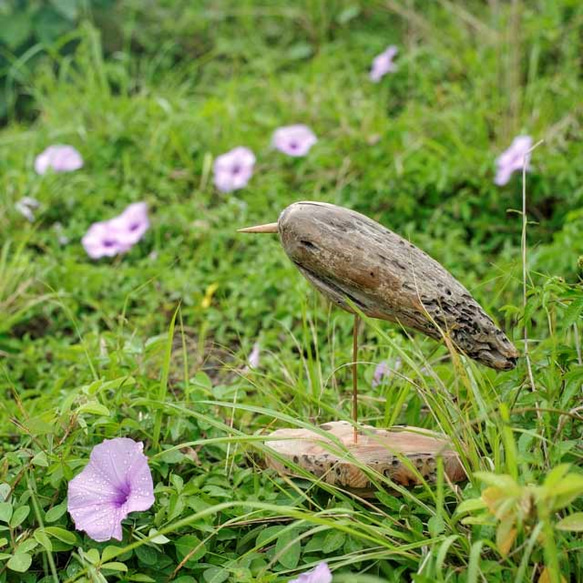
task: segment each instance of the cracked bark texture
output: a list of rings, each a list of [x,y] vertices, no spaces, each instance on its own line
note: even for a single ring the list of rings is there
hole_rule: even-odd
[[[427,430],[415,427],[396,428],[389,430],[379,429],[366,425],[360,427],[358,444],[353,443],[353,425],[344,421],[336,421],[320,425],[321,432],[300,428],[278,429],[269,435],[265,444],[275,455],[266,455],[266,466],[282,474],[303,477],[287,463],[292,462],[327,483],[355,490],[361,493],[377,491],[364,467],[369,468],[401,485],[410,486],[422,483],[421,478],[435,484],[437,472],[437,459],[442,458],[445,472],[451,482],[464,481],[467,477],[459,457],[446,437]],[[325,434],[331,435],[328,440]]]
[[[368,316],[397,323],[421,332],[437,340],[450,339],[458,350],[486,366],[499,370],[509,370],[515,367],[518,355],[515,347],[465,288],[441,265],[417,247],[370,218],[349,209],[325,203],[305,201],[292,204],[281,213],[277,226],[281,242],[287,255],[311,284],[338,306],[349,312],[353,312],[350,302]]]

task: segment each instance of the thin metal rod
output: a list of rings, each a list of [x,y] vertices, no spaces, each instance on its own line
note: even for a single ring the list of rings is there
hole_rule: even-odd
[[[354,444],[358,444],[358,429],[357,425],[358,421],[358,380],[357,371],[358,349],[358,333],[360,318],[357,313],[354,318],[353,336],[352,381],[353,388],[352,405],[352,415],[354,423],[354,432],[353,436]]]

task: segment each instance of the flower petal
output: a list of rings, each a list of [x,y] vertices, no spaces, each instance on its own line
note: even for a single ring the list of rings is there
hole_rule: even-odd
[[[298,578],[290,581],[289,583],[332,583],[332,575],[330,570],[328,566],[325,562],[322,562],[314,569],[306,573],[301,574]]]
[[[507,184],[515,171],[522,171],[525,163],[525,157],[532,146],[533,139],[530,136],[524,135],[515,137],[510,147],[501,154],[496,160],[497,168],[497,173],[494,180],[495,184],[501,186]],[[527,165],[526,170],[530,172],[530,165],[527,160]]]
[[[381,78],[390,72],[394,72],[398,69],[393,61],[398,51],[397,46],[391,45],[382,53],[377,56],[373,60],[369,77],[374,82],[379,82]]]
[[[88,255],[93,259],[98,259],[105,256],[110,257],[114,256],[126,250],[127,250],[118,240],[116,232],[111,227],[110,222],[99,222],[93,224],[81,240],[83,246]]]
[[[115,487],[120,488],[124,487],[127,483],[127,478],[131,475],[129,471],[135,463],[143,462],[147,465],[147,459],[143,454],[143,444],[134,441],[128,438],[117,438],[110,440],[105,440],[99,445],[94,448],[90,457],[90,464],[101,472],[102,476]]]
[[[273,134],[272,143],[275,148],[288,155],[294,157],[301,157],[306,155],[314,144],[318,141],[316,136],[312,130],[307,126],[303,124],[295,124],[297,125],[285,126],[277,129]]]
[[[148,215],[148,207],[145,201],[131,204],[118,216],[110,220],[109,224],[112,230],[116,233],[116,237],[121,246],[126,246],[131,247],[141,239],[150,226]]]
[[[127,515],[114,504],[94,504],[72,509],[69,506],[69,511],[75,523],[75,529],[85,531],[89,537],[98,542],[103,542],[114,538],[121,541],[123,537],[121,522]]]
[[[72,146],[68,145],[51,145],[35,158],[35,171],[42,176],[49,168],[56,172],[69,172],[77,170],[83,167],[83,160],[80,153]]]
[[[230,151],[217,157],[213,165],[214,175],[214,184],[221,192],[229,192],[240,189],[245,187],[252,176],[256,159],[254,154],[249,148],[243,147],[236,147]]]
[[[106,440],[92,450],[88,466],[69,483],[68,494],[68,509],[78,530],[84,530],[94,540],[103,541],[112,538],[122,539],[121,521],[131,512],[147,510],[154,503],[153,482],[147,459],[143,452],[143,444],[127,438],[117,438],[112,440]]]

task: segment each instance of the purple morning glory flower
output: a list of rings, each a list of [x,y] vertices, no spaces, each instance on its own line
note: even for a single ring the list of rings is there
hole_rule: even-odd
[[[380,384],[387,373],[387,361],[383,360],[376,366],[373,377],[372,384],[373,387],[377,387]]]
[[[501,154],[496,160],[497,168],[496,176],[494,181],[496,185],[502,186],[508,183],[512,174],[516,171],[522,171],[524,163],[525,156],[532,146],[532,137],[524,135],[515,137],[510,147]],[[531,171],[530,165],[527,165],[526,171]]]
[[[332,583],[332,575],[330,570],[328,566],[325,562],[322,562],[314,569],[306,573],[302,574],[297,578],[288,583]]]
[[[254,167],[256,160],[255,156],[249,148],[243,147],[237,147],[228,152],[217,157],[214,163],[214,182],[216,187],[223,192],[229,192],[240,189],[245,187],[252,176]]]
[[[130,247],[123,246],[117,238],[117,234],[111,226],[109,221],[94,223],[88,230],[81,241],[84,248],[88,255],[93,259],[98,259],[102,257],[112,257],[121,253],[128,251]]]
[[[305,156],[309,151],[313,145],[317,143],[317,138],[310,128],[302,124],[281,127],[274,132],[272,142],[273,146],[280,151],[290,156],[297,157]]]
[[[144,202],[137,202],[129,205],[119,216],[114,218],[109,221],[110,227],[117,232],[118,239],[122,246],[132,246],[140,240],[148,229],[150,225],[148,214],[148,205]]]
[[[69,172],[77,170],[83,167],[83,160],[80,153],[73,147],[69,145],[51,145],[36,157],[34,166],[37,173],[41,175],[45,174],[49,168],[56,172]]]
[[[132,512],[150,509],[154,502],[153,482],[147,458],[143,453],[143,444],[128,438],[116,438],[111,440],[105,440],[92,450],[89,463],[82,472],[69,482],[68,491],[68,510],[75,523],[75,528],[86,532],[89,537],[98,542],[108,541],[112,538],[122,540],[122,521]]]
[[[381,78],[390,72],[395,72],[397,68],[393,61],[398,51],[397,47],[391,44],[385,51],[374,58],[369,76],[372,82],[379,82]]]
[[[400,358],[396,358],[392,370],[389,366],[386,360],[381,361],[376,367],[374,373],[372,383],[372,387],[377,387],[382,383],[383,379],[389,376],[391,372],[396,372],[401,368],[402,362]]]
[[[82,239],[82,244],[89,256],[93,259],[104,257],[110,257],[126,252],[141,239],[150,226],[147,204],[143,202],[131,204],[118,216],[106,221],[95,223],[90,227]]]

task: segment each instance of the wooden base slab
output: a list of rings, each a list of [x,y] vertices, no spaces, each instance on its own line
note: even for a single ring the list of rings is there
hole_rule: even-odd
[[[353,425],[344,421],[335,421],[319,426],[331,439],[307,429],[280,429],[271,433],[264,444],[281,458],[266,455],[266,466],[286,475],[299,476],[281,457],[328,483],[353,490],[366,490],[372,488],[373,484],[367,475],[359,466],[365,466],[389,478],[394,482],[406,486],[412,486],[420,483],[420,476],[432,483],[436,477],[437,458],[442,457],[446,474],[450,481],[457,482],[467,478],[458,456],[445,436],[416,427],[395,428],[391,430],[384,430],[365,425],[359,430],[358,443],[354,444]],[[340,441],[347,451],[336,442],[334,438]]]

